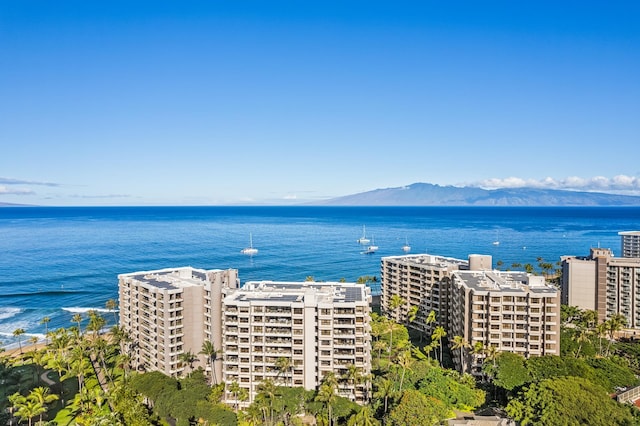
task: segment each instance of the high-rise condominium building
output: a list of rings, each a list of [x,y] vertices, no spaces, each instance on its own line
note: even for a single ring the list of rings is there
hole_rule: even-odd
[[[409,326],[430,334],[438,324],[446,327],[448,319],[448,294],[450,290],[449,284],[453,272],[459,270],[469,270],[471,260],[472,268],[481,269],[491,269],[491,256],[470,255],[468,260],[464,260],[427,254],[410,255],[383,257],[381,261],[381,281],[382,285],[381,308],[396,321],[406,323],[408,311],[413,306],[418,306],[419,310],[415,319]],[[393,310],[391,302],[393,295],[397,295],[406,302]],[[429,315],[433,311],[435,315],[435,323],[430,319]]]
[[[278,384],[315,389],[330,371],[340,380],[339,394],[361,403],[366,397],[370,386],[357,379],[370,374],[370,289],[363,284],[348,283],[282,282],[250,282],[240,289],[237,270],[206,270],[183,267],[119,275],[120,324],[128,333],[134,343],[133,364],[147,371],[159,371],[172,376],[181,376],[200,366],[211,374],[210,363],[201,352],[205,342],[210,341],[214,348],[221,351],[213,373],[218,384],[223,379],[228,385],[235,381],[249,392],[247,404],[252,401],[261,382],[269,378]],[[191,366],[182,356],[188,352],[198,357]],[[235,404],[235,397],[227,388],[226,401]]]
[[[640,257],[614,257],[611,249],[591,248],[589,256],[582,257],[574,256],[562,256],[562,304],[577,306],[583,309],[597,311],[599,321],[605,321],[615,314],[622,314],[626,318],[628,327],[635,328],[640,328]]]
[[[119,275],[119,310],[120,324],[129,335],[134,343],[135,350],[132,355],[132,364],[147,371],[160,371],[171,376],[178,376],[191,368],[202,367],[209,373],[211,369],[204,355],[200,354],[206,340],[211,341],[215,348],[222,348],[222,296],[227,290],[238,287],[238,279],[237,270],[205,270],[188,267],[182,267],[124,274]],[[180,359],[187,351],[198,357],[192,366]],[[215,365],[215,378],[220,381],[222,375],[222,365]]]
[[[306,282],[300,283],[263,281],[246,283],[241,289],[231,292],[224,300],[223,336],[224,340],[224,380],[227,384],[235,382],[248,391],[249,398],[245,405],[253,401],[259,386],[266,379],[273,379],[277,384],[316,389],[327,373],[334,373],[341,381],[338,391],[340,395],[359,402],[364,400],[368,391],[368,385],[356,379],[370,374],[370,332],[369,319],[371,295],[369,290],[364,284],[344,283],[322,283]],[[235,402],[235,396],[227,390],[226,399],[229,403]]]
[[[432,333],[436,326],[443,326],[452,342],[454,336],[461,336],[469,346],[479,342],[486,347],[491,346],[499,350],[519,353],[526,357],[547,354],[559,354],[559,332],[560,296],[558,290],[546,284],[544,278],[520,272],[507,272],[493,271],[491,255],[471,255],[465,260],[423,254],[381,258],[382,298],[381,303],[383,310],[399,321],[428,334]],[[453,360],[462,370],[475,372],[479,359],[475,363],[468,363],[468,348],[463,348],[465,356]],[[419,306],[418,314],[414,322],[408,323],[407,314],[412,306]],[[392,302],[394,295],[398,295],[405,303],[394,309]],[[432,310],[436,315],[435,322],[428,316]]]
[[[544,277],[531,275],[524,272],[483,271],[456,271],[452,273],[449,307],[449,326],[447,331],[451,341],[454,336],[459,336],[472,348],[480,342],[484,348],[492,347],[502,352],[513,352],[526,357],[560,354],[560,291],[546,283]],[[476,354],[470,362],[469,351],[464,348],[460,348],[455,351],[454,362],[461,371],[470,371],[475,374],[480,374],[484,354]]]
[[[640,231],[624,231],[617,234],[621,236],[621,256],[627,258],[640,258]]]

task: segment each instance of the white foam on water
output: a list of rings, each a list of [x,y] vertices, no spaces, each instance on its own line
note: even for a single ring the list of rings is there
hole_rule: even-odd
[[[22,329],[25,330],[29,329],[32,323],[26,320],[20,320],[18,321],[9,322],[0,324],[0,335],[5,336],[13,336],[13,332],[18,329]]]
[[[4,307],[0,308],[0,320],[4,320],[10,318],[19,314],[23,312],[23,309],[19,308],[11,307]]]
[[[96,308],[74,307],[63,307],[62,310],[73,313],[87,313],[90,311],[94,311],[104,313],[109,313],[116,312],[116,311],[108,309],[102,308]]]

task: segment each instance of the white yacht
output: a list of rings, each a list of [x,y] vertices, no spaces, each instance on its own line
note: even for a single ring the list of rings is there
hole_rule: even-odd
[[[250,256],[258,253],[258,249],[253,247],[252,239],[252,235],[250,232],[250,243],[249,247],[245,248],[241,250],[241,253],[246,255],[250,255]]]
[[[411,246],[408,243],[408,239],[405,240],[405,245],[402,246],[402,250],[405,252],[409,252],[411,250]]]
[[[373,241],[373,236],[371,245],[367,246],[366,250],[365,250],[360,253],[364,254],[370,254],[375,253],[378,249],[379,248]]]
[[[363,227],[363,232],[362,237],[360,237],[357,241],[358,243],[363,245],[368,244],[369,244],[370,240],[366,237],[366,229],[364,224]]]

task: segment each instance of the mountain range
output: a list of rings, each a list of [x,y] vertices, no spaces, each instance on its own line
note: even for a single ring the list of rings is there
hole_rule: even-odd
[[[436,184],[424,183],[414,183],[408,186],[379,189],[335,198],[312,203],[316,205],[339,206],[640,206],[640,196],[633,196],[604,193],[532,188],[521,188],[485,189],[474,187],[441,186]]]

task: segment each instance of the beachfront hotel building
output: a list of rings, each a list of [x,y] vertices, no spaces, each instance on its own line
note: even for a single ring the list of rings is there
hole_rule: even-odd
[[[142,371],[160,371],[170,376],[182,376],[199,367],[215,377],[215,382],[237,383],[248,392],[249,399],[240,403],[245,406],[252,402],[262,381],[270,378],[280,385],[301,386],[308,390],[316,389],[326,374],[332,372],[341,380],[337,393],[358,402],[364,401],[370,385],[344,378],[352,369],[362,378],[370,373],[370,289],[363,284],[348,283],[282,282],[248,282],[240,289],[237,270],[207,270],[183,267],[131,273],[119,275],[120,324],[133,341],[132,364]],[[213,371],[201,351],[206,341],[212,341],[214,348],[222,350]],[[187,351],[198,357],[192,366],[180,359]],[[234,396],[228,391],[224,399],[229,403],[236,403]],[[282,372],[280,357],[291,367]]]
[[[189,352],[198,357],[192,368],[202,367],[211,375],[211,369],[204,355],[200,354],[205,340],[211,341],[215,348],[222,348],[222,297],[230,289],[236,289],[239,285],[237,270],[206,270],[189,267],[181,267],[122,274],[118,275],[119,283],[119,324],[129,335],[133,343],[132,364],[140,370],[149,371],[160,371],[170,376],[181,376],[192,367],[180,360],[180,355]],[[222,379],[222,365],[216,365],[213,373],[218,381]]]
[[[591,248],[589,256],[562,256],[562,303],[588,310],[596,310],[599,322],[605,321],[616,314],[621,314],[627,319],[627,328],[640,328],[640,257],[615,257],[610,249],[600,248]],[[624,236],[622,236],[624,248]]]
[[[430,335],[436,326],[442,326],[446,328],[448,323],[448,297],[452,272],[459,270],[466,270],[472,267],[478,269],[491,269],[491,256],[470,255],[468,260],[425,254],[382,257],[381,262],[381,307],[384,312],[396,321]],[[415,320],[411,324],[407,322],[408,311],[413,306],[418,306],[419,310]],[[395,310],[391,308],[391,300],[394,295],[398,295],[406,302]],[[428,322],[428,316],[431,311],[436,313],[436,322]]]
[[[269,378],[281,385],[303,387],[308,390],[317,389],[326,374],[333,373],[339,378],[346,378],[350,368],[354,367],[361,378],[370,374],[370,289],[363,284],[346,283],[284,282],[261,281],[246,283],[241,289],[231,292],[224,300],[223,335],[224,372],[223,379],[226,383],[236,382],[248,391],[249,397],[244,406],[252,402],[262,381]],[[363,402],[369,389],[366,383],[343,379],[338,388],[338,394],[358,402]],[[285,358],[290,368],[284,371],[278,366],[280,358]],[[228,403],[235,403],[234,395],[227,391],[225,398]]]
[[[455,336],[460,336],[471,346],[479,342],[485,347],[492,346],[498,350],[519,353],[526,357],[560,353],[560,295],[558,290],[545,282],[544,278],[521,272],[504,272],[492,270],[492,257],[487,255],[471,255],[465,260],[424,254],[383,257],[381,261],[382,293],[381,304],[383,311],[412,328],[430,335],[436,326],[442,326],[451,340]],[[476,373],[481,362],[481,356],[468,363],[468,348],[464,357],[454,356],[454,362],[459,369]],[[419,306],[418,314],[414,322],[408,323],[407,314],[411,306]],[[394,294],[399,296],[406,302],[397,309],[392,309],[391,301]],[[436,322],[429,323],[428,318],[430,311],[436,312]]]

